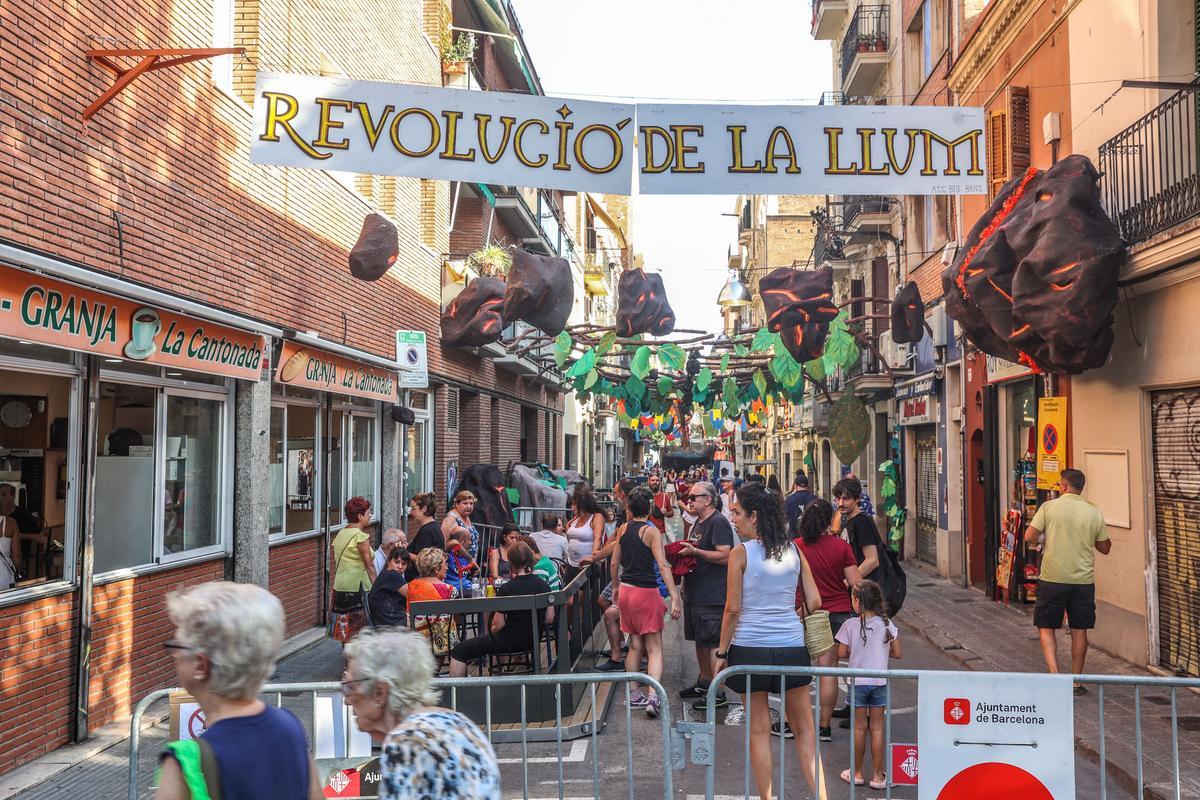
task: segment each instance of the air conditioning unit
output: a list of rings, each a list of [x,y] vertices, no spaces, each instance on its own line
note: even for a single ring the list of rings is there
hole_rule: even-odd
[[[892,338],[890,332],[885,332],[878,338],[878,348],[888,367],[893,370],[901,370],[908,369],[910,362],[915,355],[910,344],[897,344]]]
[[[927,320],[932,330],[932,343],[934,347],[943,347],[947,345],[947,317],[945,307],[942,303],[933,308]]]

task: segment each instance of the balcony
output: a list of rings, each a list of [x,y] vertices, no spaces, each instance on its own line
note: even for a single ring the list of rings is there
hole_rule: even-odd
[[[842,91],[847,96],[865,96],[872,95],[887,67],[888,59],[890,20],[889,7],[885,5],[861,5],[856,10],[842,42]]]
[[[865,234],[876,234],[883,231],[889,231],[892,223],[892,212],[897,206],[893,197],[875,195],[851,195],[843,197],[843,223],[846,228]]]
[[[892,389],[894,382],[893,376],[889,374],[874,353],[864,349],[858,363],[843,373],[843,379],[845,386],[857,391],[878,392]]]
[[[501,341],[497,344],[503,349],[503,354],[493,361],[497,367],[521,376],[535,376],[543,373],[541,362],[554,359],[552,345],[544,345],[536,350],[519,356],[508,352],[506,346],[530,331],[531,326],[521,321],[516,321],[503,329]],[[534,334],[530,333],[530,337],[523,339],[517,347],[518,350],[527,346]]]
[[[849,7],[848,0],[812,0],[812,11],[811,34],[815,40],[831,40],[844,21]]]
[[[887,101],[886,97],[863,96],[850,96],[846,95],[841,91],[834,90],[823,92],[819,101],[819,105],[887,105]]]
[[[1126,242],[1132,244],[1145,240],[1178,224],[1200,215],[1200,177],[1197,160],[1197,100],[1195,91],[1183,90],[1173,95],[1160,105],[1099,147],[1098,156],[1103,204]]]
[[[591,296],[610,296],[612,288],[612,266],[598,255],[593,253],[588,255],[585,260],[585,267],[583,275],[585,289]]]
[[[494,187],[496,191],[495,198],[496,213],[517,236],[521,245],[532,252],[548,255],[560,255],[563,244],[563,233],[558,221],[556,210],[543,193],[526,189],[511,190],[504,187]]]

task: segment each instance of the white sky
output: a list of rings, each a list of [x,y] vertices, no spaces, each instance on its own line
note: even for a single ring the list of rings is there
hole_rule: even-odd
[[[799,0],[511,0],[546,94],[626,100],[651,100],[814,103],[831,85],[830,44],[810,38],[810,2]],[[724,282],[727,248],[736,241],[736,219],[731,216],[736,198],[732,196],[638,196],[633,203],[633,247],[644,254],[646,270],[660,270],[679,328],[719,331],[722,321],[715,301]]]

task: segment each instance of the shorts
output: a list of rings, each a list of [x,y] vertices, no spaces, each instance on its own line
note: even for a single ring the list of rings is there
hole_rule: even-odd
[[[766,668],[764,674],[736,675],[730,676],[726,681],[726,686],[733,691],[742,694],[746,693],[746,682],[749,677],[751,692],[770,692],[776,694],[780,692],[781,676],[768,674],[771,669],[777,667],[810,667],[810,658],[806,647],[754,647],[731,645],[728,652],[727,666],[756,665]],[[807,675],[789,675],[783,678],[783,685],[787,691],[808,686],[813,678]]]
[[[648,588],[622,584],[619,597],[620,625],[622,632],[637,635],[643,635],[662,632],[664,626],[664,616],[666,612],[666,606],[657,588]]]
[[[834,612],[830,611],[829,616],[830,624],[832,632],[835,638],[840,629],[845,622],[856,615],[851,612]]]
[[[1039,581],[1034,614],[1034,625],[1040,629],[1061,629],[1065,612],[1070,630],[1087,630],[1096,627],[1095,584],[1067,584],[1044,581]]]
[[[868,685],[856,684],[854,688],[854,705],[861,708],[886,707],[887,703],[887,685]]]
[[[600,593],[600,599],[605,600],[611,603],[613,596],[613,585],[610,581]]]
[[[487,634],[463,640],[453,647],[450,654],[455,660],[466,663],[474,662],[490,654],[504,654],[525,652],[531,650],[533,643],[513,639],[506,635],[506,631],[502,630],[497,634]]]
[[[684,613],[684,635],[686,640],[695,642],[697,646],[714,648],[720,645],[721,628],[724,611],[724,606],[706,605],[691,605],[685,604]]]

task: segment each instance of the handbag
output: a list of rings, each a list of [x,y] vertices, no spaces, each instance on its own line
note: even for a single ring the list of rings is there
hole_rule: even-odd
[[[223,796],[220,780],[220,768],[211,745],[201,737],[197,739],[169,742],[165,747],[176,758],[192,800],[222,800]]]

